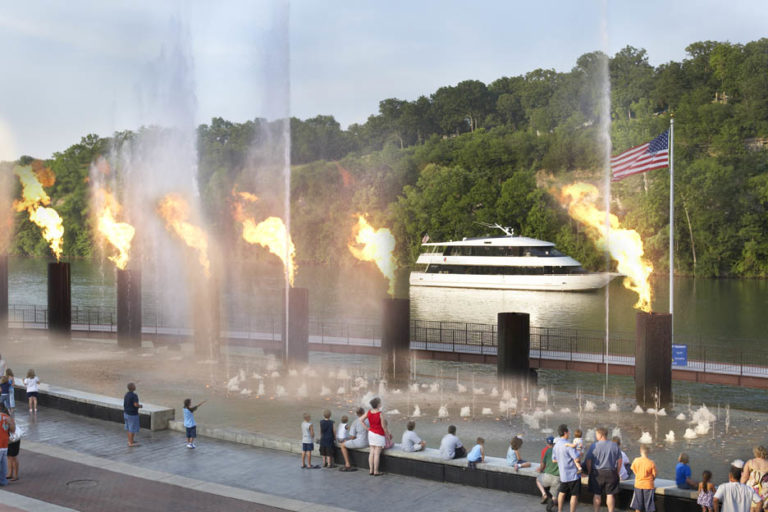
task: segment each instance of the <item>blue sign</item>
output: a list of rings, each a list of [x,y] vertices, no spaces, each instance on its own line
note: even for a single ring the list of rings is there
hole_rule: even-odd
[[[672,344],[672,366],[676,366],[687,367],[687,345],[680,345]]]

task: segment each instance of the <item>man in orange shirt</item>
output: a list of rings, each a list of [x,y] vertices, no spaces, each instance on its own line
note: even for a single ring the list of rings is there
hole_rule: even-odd
[[[656,510],[654,501],[655,487],[654,481],[657,474],[655,462],[648,458],[648,454],[650,449],[648,445],[641,445],[640,450],[640,457],[634,459],[632,463],[631,468],[635,475],[634,493],[630,507],[638,512],[653,512]]]
[[[0,403],[0,486],[4,486],[8,484],[7,475],[8,468],[7,465],[7,455],[9,438],[9,434],[15,431],[15,423],[12,417],[8,415],[7,410],[4,404]]]

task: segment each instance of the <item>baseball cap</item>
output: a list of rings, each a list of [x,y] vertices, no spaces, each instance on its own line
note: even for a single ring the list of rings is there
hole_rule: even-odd
[[[553,444],[554,442],[554,437],[552,436],[548,436],[546,439],[546,443],[549,444]]]
[[[732,462],[731,461],[731,466],[736,467],[740,469],[743,469],[745,462],[741,459],[737,459]]]

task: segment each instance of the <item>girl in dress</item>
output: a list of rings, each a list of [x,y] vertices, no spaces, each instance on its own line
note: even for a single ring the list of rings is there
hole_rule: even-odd
[[[381,413],[381,398],[375,397],[370,402],[371,409],[364,414],[360,419],[365,428],[368,430],[368,437],[370,450],[369,455],[369,474],[372,476],[379,476],[383,474],[379,471],[380,455],[386,444],[386,440],[389,434],[386,428],[382,422]],[[366,426],[365,419],[367,419],[370,426]]]
[[[698,493],[697,502],[702,508],[702,512],[714,512],[713,501],[715,487],[713,483],[711,483],[712,474],[709,470],[705,470],[702,475],[702,479],[698,486]]]

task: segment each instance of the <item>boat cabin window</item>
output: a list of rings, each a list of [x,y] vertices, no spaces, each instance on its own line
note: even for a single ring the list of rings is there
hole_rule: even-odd
[[[430,273],[451,274],[490,275],[550,275],[583,274],[587,272],[580,266],[541,266],[531,267],[509,266],[493,266],[485,265],[481,266],[469,265],[448,265],[430,264],[425,272]]]
[[[448,246],[441,252],[445,256],[484,256],[507,257],[519,257],[523,256],[532,257],[563,257],[562,253],[551,246],[537,247],[505,246]]]

